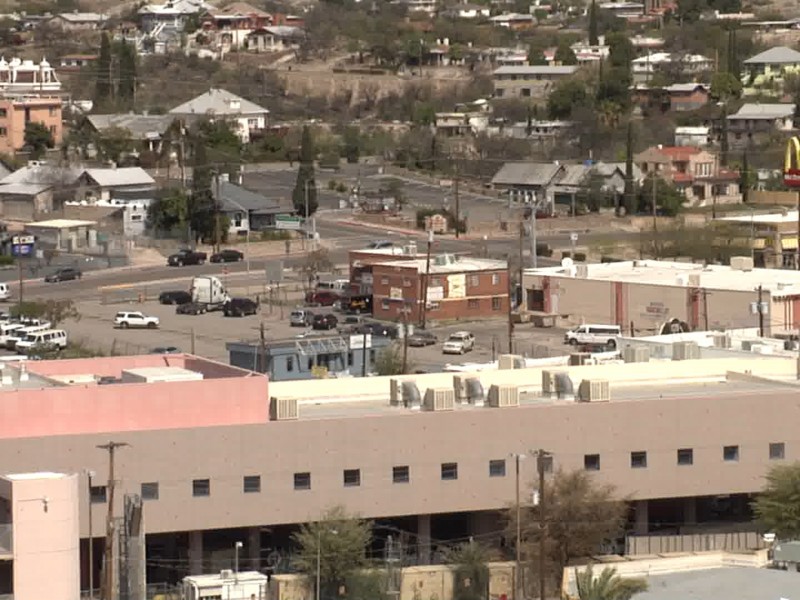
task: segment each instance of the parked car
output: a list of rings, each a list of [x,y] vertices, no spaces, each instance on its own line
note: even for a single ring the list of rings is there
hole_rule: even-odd
[[[210,258],[210,262],[214,263],[227,262],[238,262],[244,260],[244,254],[240,251],[233,249],[224,249],[217,253],[212,254]]]
[[[295,327],[306,327],[311,325],[314,315],[310,311],[303,309],[296,309],[291,312],[289,318],[290,322],[290,326]]]
[[[394,325],[377,322],[370,322],[364,324],[358,331],[359,334],[370,334],[374,336],[388,337],[395,340],[398,336],[398,328]]]
[[[474,348],[474,336],[472,333],[464,331],[459,331],[451,334],[443,344],[442,351],[445,354],[464,354],[470,351]]]
[[[114,320],[115,325],[120,328],[146,328],[153,329],[159,327],[159,318],[152,316],[147,316],[140,312],[131,312],[123,311],[117,313]]]
[[[371,242],[367,245],[367,249],[379,249],[390,248],[394,247],[394,243],[389,240],[376,240]]]
[[[332,306],[340,300],[339,294],[331,291],[315,291],[306,293],[305,300],[306,304],[312,306]]]
[[[81,279],[82,275],[81,271],[75,268],[68,267],[66,268],[62,268],[49,275],[44,278],[44,282],[60,282]]]
[[[312,321],[312,328],[316,330],[329,330],[334,328],[337,326],[338,320],[335,315],[329,313],[327,314],[319,314],[315,315]]]
[[[206,253],[202,252],[197,252],[187,249],[183,249],[169,256],[166,263],[170,266],[199,265],[203,265],[207,257]]]
[[[190,292],[181,290],[175,290],[171,291],[164,291],[159,294],[159,303],[167,305],[171,305],[175,304],[179,305],[191,302],[192,297]]]
[[[408,345],[415,347],[422,347],[436,344],[438,340],[436,335],[431,332],[423,331],[416,331],[408,337]]]
[[[231,300],[223,305],[223,312],[224,316],[242,317],[248,315],[256,315],[259,309],[259,303],[248,298],[232,298]]]
[[[343,334],[352,334],[357,333],[364,324],[364,319],[360,316],[346,316],[343,321],[341,325],[338,327],[338,331]]]
[[[176,309],[176,314],[193,315],[197,315],[206,313],[208,309],[206,303],[191,302],[179,305]]]
[[[172,346],[167,346],[165,347],[157,347],[153,348],[150,352],[152,354],[178,354],[182,352],[179,348]]]
[[[0,283],[0,301],[7,301],[10,297],[10,286],[6,283]]]

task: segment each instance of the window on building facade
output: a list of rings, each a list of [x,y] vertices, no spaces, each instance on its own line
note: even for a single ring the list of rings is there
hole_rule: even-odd
[[[146,482],[141,484],[141,496],[143,500],[159,500],[159,486],[158,482]]]
[[[253,475],[251,476],[243,476],[243,493],[261,493],[261,477],[258,475]]]
[[[475,274],[469,276],[469,285],[472,287],[477,287],[479,284],[479,275]]]
[[[498,285],[500,282],[500,275],[497,273],[493,273],[492,276],[492,284],[494,285]]]
[[[210,496],[210,479],[194,479],[192,483],[192,492],[194,497],[205,497]]]
[[[0,118],[7,118],[7,109],[5,108],[0,108]]]
[[[389,283],[389,278],[387,277],[381,277],[381,284],[384,285],[388,285]]]
[[[501,309],[501,298],[497,297],[493,297],[492,300],[492,309],[493,311],[497,311]]]
[[[478,309],[480,304],[479,303],[479,299],[468,299],[468,308],[471,309]]]
[[[785,444],[782,442],[778,443],[769,443],[769,460],[783,460],[785,457]]]
[[[51,125],[49,128],[49,131],[52,136],[55,136],[56,134],[56,129],[57,129],[55,125]]]
[[[383,310],[389,310],[390,306],[390,303],[388,299],[383,299],[381,303],[381,306]]]
[[[723,446],[723,457],[724,461],[729,462],[735,462],[739,460],[739,445],[732,445],[728,446]]]
[[[505,459],[497,459],[495,460],[489,460],[489,477],[506,477],[506,463]]]
[[[92,503],[105,503],[107,500],[107,489],[105,485],[100,486],[92,486],[90,489],[90,499]]]
[[[6,127],[0,127],[0,137],[5,137],[8,135],[8,131]]]
[[[49,107],[49,116],[52,117],[56,116],[57,114],[57,108],[55,107]]]
[[[693,465],[693,449],[689,448],[685,448],[677,450],[677,461],[678,465]]]
[[[600,454],[588,454],[584,456],[584,466],[585,470],[590,471],[596,471],[600,470]]]
[[[412,283],[410,278],[404,277],[403,280],[403,286],[406,287],[411,287]]]
[[[458,480],[458,463],[441,463],[441,480]]]
[[[294,490],[307,490],[311,489],[311,474],[308,472],[300,472],[294,474]]]
[[[647,468],[647,453],[644,451],[635,451],[631,453],[631,468]]]
[[[345,469],[343,472],[343,482],[345,487],[356,487],[360,486],[361,481],[360,474],[360,469]]]
[[[410,470],[409,466],[394,466],[392,470],[393,483],[409,483],[410,479]]]
[[[294,358],[290,356],[286,358],[286,367],[288,372],[292,372],[294,369]]]

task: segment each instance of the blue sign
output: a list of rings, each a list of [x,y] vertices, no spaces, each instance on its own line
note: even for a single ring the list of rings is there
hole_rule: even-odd
[[[34,244],[12,244],[11,250],[13,256],[29,256],[33,255],[34,251]]]

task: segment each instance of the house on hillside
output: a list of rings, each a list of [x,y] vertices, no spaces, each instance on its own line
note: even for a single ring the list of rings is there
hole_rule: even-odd
[[[101,133],[116,128],[127,130],[130,134],[132,140],[136,141],[140,151],[161,152],[165,134],[175,120],[174,115],[157,115],[122,113],[120,114],[91,114],[86,117],[86,123],[94,132]]]
[[[494,26],[506,28],[515,31],[525,30],[533,27],[536,23],[536,18],[531,14],[508,13],[504,14],[498,15],[489,18],[489,20]]]
[[[63,13],[57,14],[47,21],[47,23],[64,31],[71,32],[99,30],[109,20],[109,15],[92,12],[81,12],[76,11],[69,13]]]
[[[655,175],[669,182],[682,192],[688,201],[704,201],[717,198],[730,199],[739,197],[739,173],[721,168],[718,156],[712,152],[691,146],[653,146],[634,156],[634,161],[645,177]]]
[[[207,118],[213,121],[219,119],[226,121],[230,125],[243,143],[248,143],[253,135],[260,135],[267,130],[269,119],[269,110],[223,89],[212,88],[206,92],[170,110],[168,114],[184,120],[189,124],[200,119]]]
[[[647,54],[633,60],[632,65],[633,79],[635,83],[648,83],[656,73],[660,73],[676,77],[694,77],[713,72],[714,68],[714,60],[699,54],[657,52]]]
[[[486,5],[464,3],[460,3],[452,6],[444,12],[444,16],[452,18],[465,19],[472,19],[487,18],[491,15],[490,6]]]
[[[261,231],[274,228],[277,215],[290,215],[292,211],[281,206],[278,202],[229,181],[228,177],[224,175],[220,179],[218,191],[216,185],[212,187],[212,194],[215,200],[219,197],[219,204],[221,212],[229,218],[229,235],[235,235],[241,234],[251,231]]]
[[[728,141],[730,145],[742,147],[765,141],[775,132],[790,133],[794,128],[795,104],[787,103],[768,104],[754,103],[746,103],[736,113],[727,116],[728,126]]]
[[[771,48],[743,61],[743,84],[747,87],[762,87],[774,82],[782,83],[784,75],[800,72],[800,52],[788,47],[780,46]]]
[[[142,167],[125,167],[123,168],[92,168],[83,170],[78,178],[75,199],[90,204],[100,201],[108,202],[112,201],[127,202],[150,202],[155,199],[156,187],[155,181]]]
[[[675,129],[674,142],[675,146],[692,146],[701,147],[710,145],[711,141],[711,128],[708,126],[682,126]]]
[[[578,67],[574,66],[503,66],[493,70],[494,97],[499,98],[542,98],[546,96],[556,82],[571,76],[577,71]]]
[[[246,49],[251,52],[280,52],[285,50],[296,49],[305,37],[304,31],[298,27],[282,25],[280,26],[269,26],[258,29],[248,34],[246,40]]]
[[[215,38],[212,44],[225,52],[235,48],[241,48],[246,45],[248,36],[253,32],[272,25],[274,20],[271,14],[245,2],[237,1],[219,8],[214,7],[207,10],[201,15],[201,28],[204,33]]]
[[[507,193],[511,202],[530,204],[535,204],[543,211],[552,212],[554,203],[553,186],[565,172],[565,166],[554,163],[510,162],[504,164],[492,179],[491,183],[493,188]]]
[[[7,175],[0,180],[0,217],[6,220],[23,221],[31,221],[41,218],[45,218],[54,211],[62,210],[64,202],[72,199],[80,170],[51,164],[41,161],[30,161],[27,165]]]
[[[212,9],[212,5],[203,0],[168,0],[162,4],[147,4],[141,7],[138,11],[141,22],[142,31],[149,34],[167,27],[173,28],[179,32],[183,31],[189,19],[198,18],[205,11]]]

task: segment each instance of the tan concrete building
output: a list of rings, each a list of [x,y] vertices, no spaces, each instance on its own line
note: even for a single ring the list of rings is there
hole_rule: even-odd
[[[334,379],[269,384],[260,375],[190,356],[172,355],[30,362],[24,372],[7,364],[0,389],[0,452],[6,470],[27,471],[45,468],[74,473],[93,471],[93,532],[103,535],[108,455],[96,447],[111,440],[130,444],[116,452],[117,499],[130,492],[143,497],[150,583],[220,568],[214,558],[232,558],[233,540],[242,540],[241,569],[258,569],[263,548],[286,549],[293,525],[314,519],[337,503],[385,528],[409,532],[420,563],[426,564],[437,541],[475,536],[500,545],[504,530],[501,513],[514,499],[515,480],[510,455],[541,447],[552,453],[555,468],[589,470],[598,482],[613,484],[636,507],[631,526],[636,532],[679,529],[683,524],[749,521],[749,496],[762,488],[764,474],[771,465],[800,458],[795,415],[800,407],[796,360],[770,357],[558,367],[563,375],[551,394],[552,377],[546,368],[471,372],[490,393],[485,404],[441,392],[442,403],[407,406],[394,394],[390,378]],[[454,390],[452,373],[398,377],[415,383],[424,397],[428,390]],[[606,394],[573,397],[563,385],[566,376],[579,390],[583,381],[609,381]],[[89,484],[81,485],[81,536],[89,533]],[[521,483],[529,490],[535,478],[534,460],[522,463]],[[500,403],[491,385],[509,385]]]
[[[13,153],[23,148],[25,144],[25,128],[28,122],[42,123],[50,132],[56,146],[60,145],[63,139],[62,118],[62,100],[58,97],[20,96],[8,96],[0,98],[0,153]]]
[[[733,329],[759,326],[760,318],[757,302],[761,299],[765,334],[796,330],[800,325],[800,272],[770,269],[753,269],[750,258],[735,260],[735,267],[646,260],[596,264],[583,264],[526,270],[523,275],[527,309],[562,316],[570,323],[616,324],[639,333],[655,332],[666,322],[677,319],[688,324],[691,329]]]

